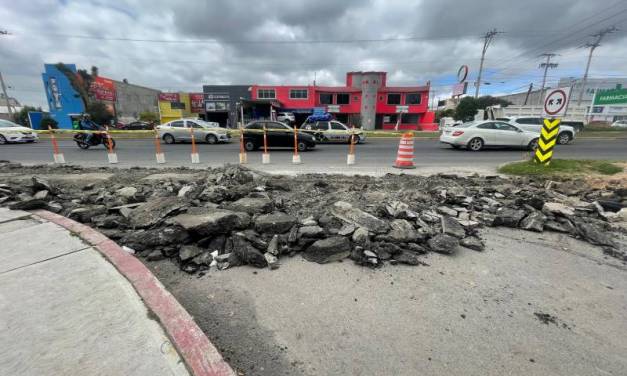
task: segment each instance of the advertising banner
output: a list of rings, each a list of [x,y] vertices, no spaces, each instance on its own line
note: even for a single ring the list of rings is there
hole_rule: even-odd
[[[180,97],[179,93],[160,93],[158,99],[159,97],[159,101],[172,102],[180,102]]]
[[[114,82],[112,80],[102,77],[96,77],[91,83],[89,90],[90,95],[94,97],[97,100],[101,100],[114,102],[116,98],[116,91]]]
[[[190,93],[189,95],[191,107],[191,112],[194,113],[199,113],[203,112],[204,98],[204,97],[203,93]]]
[[[613,89],[611,90],[599,90],[596,94],[594,100],[594,106],[611,105],[627,105],[627,89]]]

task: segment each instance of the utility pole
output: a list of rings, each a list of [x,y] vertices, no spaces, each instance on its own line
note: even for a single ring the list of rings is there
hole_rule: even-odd
[[[0,75],[0,84],[4,97],[5,97],[8,114],[12,117],[12,111],[9,98],[7,93],[5,84],[1,72]],[[0,30],[0,36],[3,35],[9,35],[9,32],[5,30]]]
[[[525,97],[524,105],[526,106],[531,92],[533,88],[533,83],[530,83],[528,90]]]
[[[550,61],[552,57],[556,56],[556,54],[552,53],[544,53],[539,56],[543,56],[546,57],[546,62],[540,64],[538,68],[544,68],[544,72],[543,77],[541,88],[539,96],[538,105],[542,105],[543,95],[545,87],[546,81],[547,72],[550,67],[552,69],[557,67],[559,65],[556,63],[551,63]]]
[[[497,34],[502,33],[496,30],[497,29],[492,29],[483,36],[484,40],[481,59],[480,64],[477,80],[475,84],[476,88],[474,97],[477,98],[479,94],[480,85],[481,81],[483,66],[486,52],[489,46],[493,39]]]
[[[590,42],[584,45],[584,47],[589,47],[590,49],[586,67],[582,82],[581,90],[580,90],[577,103],[577,106],[580,106],[585,89],[588,77],[589,70],[593,53],[596,48],[600,46],[600,43],[604,37],[604,36],[618,30],[615,26],[611,26],[596,33],[590,36],[597,38],[593,41],[595,42]]]

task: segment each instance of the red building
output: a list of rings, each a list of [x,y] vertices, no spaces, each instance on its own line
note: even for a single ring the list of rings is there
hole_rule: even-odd
[[[386,86],[386,72],[348,72],[346,79],[346,86],[337,87],[317,86],[282,85],[281,86],[253,85],[250,92],[252,100],[269,100],[279,106],[278,111],[286,111],[293,112],[296,116],[298,124],[302,123],[306,117],[312,113],[314,108],[324,108],[327,112],[332,113],[340,121],[367,129],[393,129],[398,125],[398,129],[423,130],[429,130],[434,128],[434,113],[428,111],[429,93],[430,86],[390,87]]]

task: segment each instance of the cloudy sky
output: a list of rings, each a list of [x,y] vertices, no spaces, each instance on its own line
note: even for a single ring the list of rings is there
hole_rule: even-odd
[[[7,30],[11,35],[0,35],[0,69],[9,87],[9,93],[25,104],[46,105],[40,74],[44,63],[75,63],[81,68],[99,67],[100,75],[169,91],[202,91],[202,84],[309,84],[316,78],[319,85],[341,85],[348,70],[386,70],[390,84],[407,85],[423,84],[430,79],[437,96],[448,96],[459,65],[467,64],[474,79],[479,66],[483,34],[493,28],[505,32],[496,37],[486,56],[483,93],[505,93],[522,91],[532,81],[536,87],[541,83],[540,54],[550,52],[559,54],[554,60],[560,67],[549,72],[549,83],[556,82],[559,77],[582,76],[588,51],[580,46],[593,39],[590,35],[613,24],[620,29],[607,37],[595,53],[590,76],[602,78],[627,77],[627,0],[501,0],[340,0],[204,0],[119,0],[32,0],[26,1],[0,0],[0,30]]]

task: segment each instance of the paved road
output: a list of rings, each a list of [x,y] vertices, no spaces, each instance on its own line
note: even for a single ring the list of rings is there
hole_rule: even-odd
[[[376,270],[356,266],[350,261],[321,265],[308,262],[299,256],[280,260],[283,264],[277,271],[239,267],[198,277],[184,274],[170,261],[147,264],[190,313],[231,364],[248,375],[506,375],[627,375],[626,319],[627,277],[625,264],[605,256],[599,248],[559,234],[526,232],[501,228],[484,230],[487,249],[481,253],[462,248],[454,257],[430,253],[424,260],[430,267],[387,266]],[[534,313],[546,313],[557,317],[555,323],[541,323]]]
[[[302,153],[303,164],[295,166],[291,162],[291,151],[287,149],[271,150],[271,165],[261,165],[261,152],[248,153],[249,165],[262,170],[278,173],[319,172],[369,174],[377,175],[399,171],[390,167],[395,159],[398,146],[398,139],[371,139],[365,144],[357,146],[357,164],[353,166],[346,166],[347,145],[335,144],[321,144],[313,151]],[[415,143],[415,158],[418,168],[408,173],[432,173],[438,171],[469,173],[478,172],[493,173],[498,165],[509,161],[520,160],[528,157],[528,152],[523,150],[487,150],[475,153],[462,150],[455,150],[434,140],[417,139]],[[557,146],[555,153],[558,158],[608,159],[621,160],[627,159],[627,139],[581,139],[571,145]],[[156,166],[154,140],[144,139],[117,139],[117,151],[120,167],[139,166],[147,167]],[[49,140],[43,140],[37,144],[15,145],[0,145],[0,159],[32,164],[52,162],[52,148]],[[216,166],[226,163],[238,163],[238,141],[227,144],[214,145],[200,144],[199,151],[201,164],[197,167]],[[60,147],[68,163],[90,166],[107,165],[107,158],[104,147],[100,146],[86,151],[78,149],[71,140],[60,141]],[[191,146],[187,143],[161,146],[167,158],[167,166],[195,166],[190,163]]]

